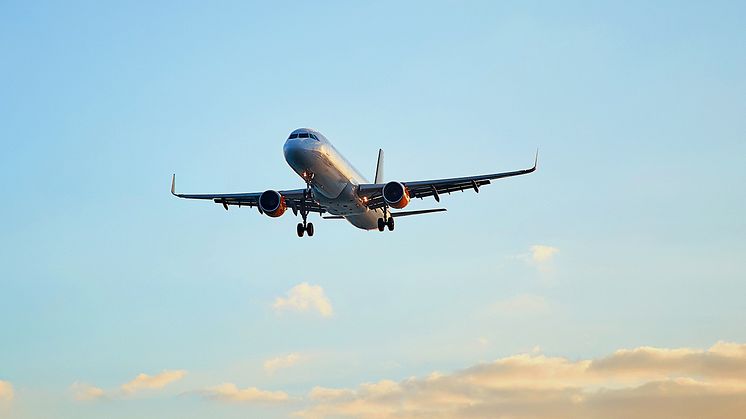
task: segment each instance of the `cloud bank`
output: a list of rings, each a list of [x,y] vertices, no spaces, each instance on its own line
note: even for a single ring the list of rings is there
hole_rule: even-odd
[[[383,380],[376,383],[365,383],[353,389],[316,387],[307,395],[313,404],[297,414],[303,417],[409,418],[414,417],[445,418],[610,418],[741,418],[746,410],[746,345],[720,342],[706,350],[684,348],[666,349],[647,347],[617,351],[608,356],[597,359],[577,360],[533,354],[524,354],[499,359],[450,374],[433,374],[424,378],[412,378],[402,381]]]
[[[326,296],[322,287],[317,285],[312,285],[305,282],[297,285],[287,292],[287,298],[279,297],[274,301],[273,308],[277,311],[287,310],[303,312],[310,311],[315,311],[324,317],[331,317],[333,313],[333,309],[329,300]]]

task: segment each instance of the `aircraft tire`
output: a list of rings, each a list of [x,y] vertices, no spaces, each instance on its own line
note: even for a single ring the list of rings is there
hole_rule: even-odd
[[[303,237],[304,231],[305,230],[303,225],[302,223],[298,223],[297,226],[297,233],[298,237]]]
[[[306,227],[306,231],[309,237],[312,237],[314,234],[314,228],[313,223],[308,223]]]

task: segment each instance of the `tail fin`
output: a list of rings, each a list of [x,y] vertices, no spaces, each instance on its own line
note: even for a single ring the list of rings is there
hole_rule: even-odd
[[[382,149],[379,149],[379,151],[376,170],[375,176],[374,183],[377,184],[383,183],[384,179],[383,162],[384,164],[384,154]]]

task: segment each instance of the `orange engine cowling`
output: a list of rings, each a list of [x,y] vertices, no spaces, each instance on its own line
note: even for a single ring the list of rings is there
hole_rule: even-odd
[[[278,217],[284,214],[287,208],[286,206],[285,199],[281,194],[273,190],[267,190],[260,195],[259,200],[259,207],[263,213],[271,217]]]
[[[382,194],[385,202],[391,207],[398,209],[404,208],[410,201],[410,197],[409,192],[405,186],[398,182],[393,181],[388,183],[383,187]]]

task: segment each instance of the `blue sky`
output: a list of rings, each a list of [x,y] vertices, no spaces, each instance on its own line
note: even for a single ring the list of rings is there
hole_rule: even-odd
[[[439,371],[447,376],[519,354],[576,361],[604,358],[623,348],[687,348],[711,356],[728,353],[715,343],[746,344],[746,244],[746,117],[746,9],[741,2],[467,2],[288,3],[273,5],[245,2],[10,3],[0,3],[0,174],[3,199],[0,216],[0,414],[13,418],[182,417],[284,417],[297,411],[320,416],[340,414],[338,399],[313,393],[313,388],[348,389],[364,400],[368,383],[402,383]],[[343,222],[317,220],[314,239],[297,239],[292,214],[274,220],[247,209],[225,211],[217,204],[176,200],[167,193],[172,172],[178,174],[178,190],[193,192],[255,191],[303,186],[282,158],[282,145],[289,131],[306,125],[321,130],[358,169],[372,178],[379,146],[386,151],[386,177],[391,180],[414,180],[518,169],[530,165],[536,148],[540,149],[540,170],[533,175],[496,182],[480,192],[443,197],[448,213],[401,219],[394,234],[360,231]],[[276,303],[303,283],[296,296],[312,305],[306,310]],[[255,394],[231,392],[225,383],[259,391]],[[428,209],[438,203],[417,201],[411,207]]]

